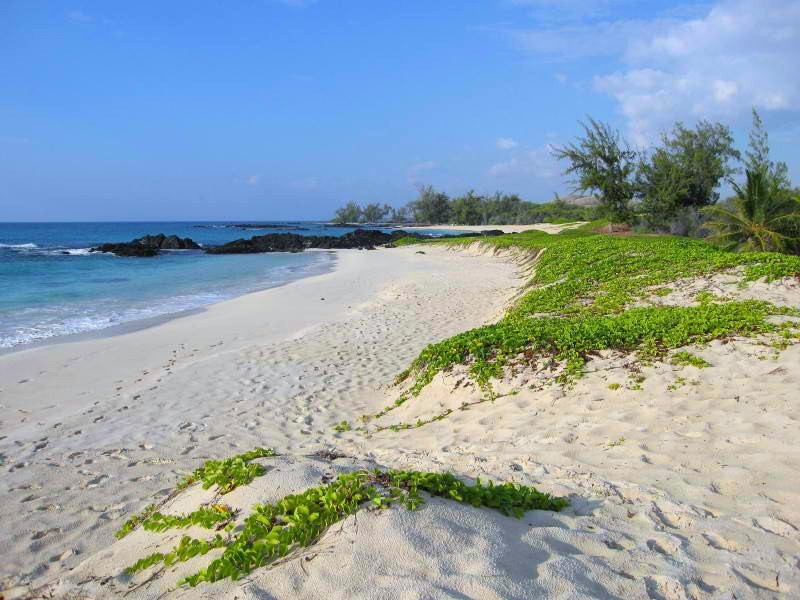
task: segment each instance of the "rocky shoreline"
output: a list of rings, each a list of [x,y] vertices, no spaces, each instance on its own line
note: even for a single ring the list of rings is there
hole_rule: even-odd
[[[198,250],[203,248],[190,238],[181,238],[175,235],[166,235],[162,233],[154,235],[148,235],[128,242],[116,243],[105,243],[90,249],[90,252],[97,252],[112,253],[118,256],[135,257],[150,257],[157,256],[160,250]]]
[[[341,236],[306,236],[293,233],[274,233],[235,240],[218,246],[202,247],[190,238],[181,238],[177,236],[160,234],[144,236],[128,242],[103,244],[92,248],[90,252],[104,252],[126,257],[153,257],[158,255],[161,250],[202,250],[210,254],[244,254],[282,252],[301,252],[307,249],[374,249],[379,246],[390,247],[400,239],[410,237],[417,239],[435,239],[503,235],[501,230],[485,230],[480,232],[439,236],[435,236],[399,230],[388,233],[378,230],[358,229]]]

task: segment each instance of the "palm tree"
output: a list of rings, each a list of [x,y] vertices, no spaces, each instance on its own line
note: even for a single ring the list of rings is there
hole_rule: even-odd
[[[732,184],[736,193],[730,207],[712,206],[705,210],[717,219],[706,224],[714,230],[713,239],[728,249],[740,251],[772,251],[785,252],[798,248],[800,228],[800,201],[792,196],[790,191],[782,187],[777,181],[762,170],[747,170],[745,188]]]

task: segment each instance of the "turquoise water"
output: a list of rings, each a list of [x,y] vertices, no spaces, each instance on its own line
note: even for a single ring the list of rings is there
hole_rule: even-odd
[[[336,254],[324,251],[246,255],[208,255],[200,251],[167,251],[155,258],[127,258],[88,252],[89,247],[104,242],[127,241],[143,235],[161,233],[189,237],[203,245],[220,244],[234,239],[273,232],[293,232],[306,235],[341,235],[352,230],[309,223],[288,223],[286,229],[244,230],[221,227],[222,223],[0,223],[0,348],[8,348],[65,335],[101,329],[124,323],[190,310],[257,290],[264,289],[330,270]]]

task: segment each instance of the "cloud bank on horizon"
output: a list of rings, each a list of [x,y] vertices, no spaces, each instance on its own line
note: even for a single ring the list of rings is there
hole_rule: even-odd
[[[753,106],[765,117],[776,158],[786,161],[796,182],[800,177],[800,71],[795,63],[800,43],[800,0],[492,0],[465,4],[456,12],[444,4],[410,0],[387,9],[367,0],[336,3],[325,0],[272,0],[221,13],[176,1],[155,12],[145,5],[113,6],[97,0],[56,0],[47,6],[12,0],[0,30],[0,50],[19,59],[1,67],[0,150],[10,158],[0,163],[0,219],[325,218],[343,201],[405,203],[415,195],[414,186],[430,183],[449,192],[505,190],[539,202],[570,190],[549,150],[580,134],[579,121],[590,115],[619,127],[635,146],[648,146],[677,121],[718,120],[732,127],[743,145]]]

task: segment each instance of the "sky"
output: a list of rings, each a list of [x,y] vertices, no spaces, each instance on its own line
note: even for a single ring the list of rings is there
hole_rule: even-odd
[[[746,142],[752,106],[760,112],[769,131],[773,158],[786,161],[796,184],[800,178],[800,0],[717,0],[712,2],[648,0],[263,0],[140,2],[3,0],[0,4],[0,221],[323,219],[347,201],[403,204],[414,199],[419,184],[430,184],[450,194],[503,191],[540,203],[572,189],[548,150],[574,139],[587,115],[611,123],[637,148],[651,145],[676,121],[718,120],[732,127],[741,148]]]

